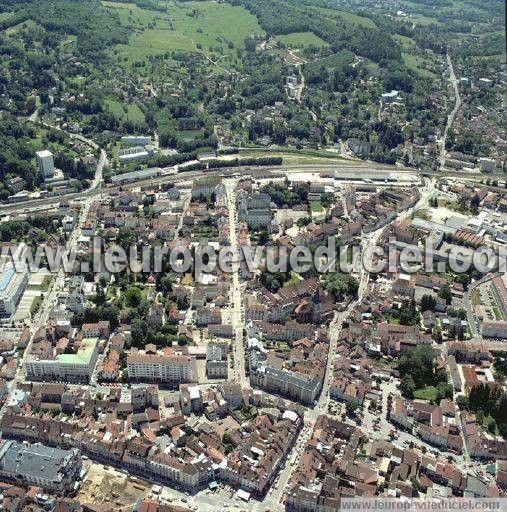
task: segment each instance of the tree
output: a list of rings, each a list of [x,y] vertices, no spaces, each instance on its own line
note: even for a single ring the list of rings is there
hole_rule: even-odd
[[[343,273],[339,271],[331,273],[327,273],[324,277],[324,287],[328,292],[332,293],[336,301],[342,300],[346,296],[352,296],[357,292],[359,285],[357,280],[352,275]]]
[[[147,331],[147,324],[142,320],[138,318],[134,318],[131,323],[131,331],[132,345],[137,346],[143,345],[145,341],[145,334]]]
[[[178,345],[181,346],[185,346],[192,341],[191,339],[184,335],[180,335],[178,338]]]
[[[254,52],[256,48],[256,44],[254,39],[251,37],[246,37],[244,41],[244,45],[247,52]]]
[[[414,393],[416,389],[416,386],[414,380],[411,375],[406,375],[408,376],[404,377],[400,385],[400,390],[402,394],[408,398],[412,399],[414,397]]]
[[[431,346],[427,345],[422,345],[417,348],[406,355],[401,357],[399,362],[398,369],[402,378],[409,377],[413,380],[416,389],[423,388],[428,385],[435,385],[441,382],[447,382],[447,375],[445,371],[437,371],[434,364],[435,352]]]
[[[456,403],[460,410],[468,410],[470,406],[470,403],[468,397],[464,395],[459,395],[456,401]]]
[[[443,399],[448,399],[452,400],[454,391],[453,386],[449,383],[440,383],[437,387],[436,398],[436,402],[439,403]]]
[[[263,269],[259,278],[260,282],[270,291],[274,293],[278,291],[284,284],[286,282],[290,280],[290,272],[285,272],[287,273],[282,272],[270,273],[267,269]]]
[[[269,241],[269,235],[267,231],[264,230],[260,232],[259,237],[259,245],[266,245]]]
[[[353,400],[349,400],[346,404],[346,410],[348,414],[354,414],[356,410],[357,410],[359,406],[357,402]]]
[[[479,210],[480,202],[481,201],[479,196],[477,195],[479,194],[474,194],[470,202],[470,206],[471,212],[473,215],[477,215]]]
[[[401,325],[417,325],[420,320],[420,314],[416,309],[414,304],[408,305],[410,304],[404,304],[399,308],[398,315],[399,321]]]
[[[297,226],[299,227],[303,227],[311,223],[311,218],[309,217],[300,217],[296,222]]]
[[[452,300],[452,293],[449,284],[445,284],[439,291],[438,294],[439,297],[445,300],[447,304],[450,304]]]
[[[423,312],[428,310],[430,311],[434,311],[435,309],[436,301],[435,299],[432,295],[426,294],[422,296],[421,300],[421,304],[420,308],[422,313]]]
[[[411,480],[412,485],[414,490],[419,493],[421,490],[421,486],[419,481],[416,477],[412,477]]]
[[[140,289],[136,286],[130,286],[125,293],[126,306],[133,308],[137,307],[141,304],[142,298],[142,293]]]

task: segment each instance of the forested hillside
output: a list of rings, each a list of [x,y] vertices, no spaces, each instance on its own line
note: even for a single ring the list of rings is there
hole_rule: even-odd
[[[366,28],[349,23],[343,18],[330,18],[315,12],[313,8],[320,3],[316,0],[310,3],[305,2],[276,0],[233,0],[232,3],[242,5],[257,16],[262,27],[271,35],[286,34],[294,32],[311,32],[330,44],[334,51],[348,49],[359,55],[377,62],[384,58],[391,59],[399,59],[401,54],[399,49],[389,35],[377,29]]]

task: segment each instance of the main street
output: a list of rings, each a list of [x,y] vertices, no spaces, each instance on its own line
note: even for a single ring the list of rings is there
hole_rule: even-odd
[[[246,373],[244,343],[244,321],[242,289],[239,277],[239,247],[237,235],[238,235],[235,186],[236,186],[237,180],[227,180],[226,182],[229,219],[229,236],[230,246],[233,253],[233,259],[234,269],[231,275],[230,304],[231,308],[231,321],[234,333],[233,353],[234,361],[234,373],[235,381],[244,386],[248,384]]]

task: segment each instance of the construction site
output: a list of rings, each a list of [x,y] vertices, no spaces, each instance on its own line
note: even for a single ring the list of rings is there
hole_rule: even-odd
[[[147,497],[150,491],[150,485],[136,477],[130,476],[112,468],[98,464],[92,463],[89,469],[76,499],[81,503],[86,504],[104,505],[111,509],[120,512],[129,512],[133,510],[135,505],[138,500]]]

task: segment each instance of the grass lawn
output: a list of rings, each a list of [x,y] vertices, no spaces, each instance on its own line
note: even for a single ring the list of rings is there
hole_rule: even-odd
[[[291,276],[289,280],[285,284],[284,282],[284,286],[287,286],[299,283],[301,280],[301,279],[298,275],[293,272],[291,272]]]
[[[425,68],[429,63],[424,59],[418,56],[408,53],[402,51],[402,58],[407,67],[408,67],[417,73],[421,76],[426,77],[435,77],[436,75],[432,72]]]
[[[276,39],[281,42],[290,47],[307,47],[312,45],[318,47],[325,47],[329,46],[329,44],[311,32],[295,32],[285,35],[280,35],[276,36]]]
[[[127,112],[125,112],[123,104],[115,100],[106,100],[106,104],[108,105],[110,111],[119,119],[123,118],[127,118],[133,122],[143,122],[145,118],[143,113],[137,104],[129,104],[127,107]]]
[[[223,58],[233,58],[235,47],[244,48],[244,39],[251,35],[262,35],[263,31],[254,16],[242,7],[208,1],[192,1],[181,3],[169,3],[167,14],[148,10],[129,3],[102,2],[102,4],[118,14],[122,25],[132,31],[128,44],[118,44],[112,52],[119,61],[131,66],[150,57],[176,51],[207,53],[214,53],[213,59],[219,61]],[[143,69],[136,65],[137,72],[142,74]]]
[[[428,17],[423,15],[417,14],[412,14],[414,15],[410,15],[410,19],[414,21],[417,24],[425,26],[433,24],[440,25],[440,23],[436,18]]]
[[[35,28],[39,26],[36,22],[30,19],[28,20],[13,26],[9,28],[5,31],[7,35],[13,34],[14,33],[22,29],[31,28]]]
[[[408,49],[416,45],[415,41],[411,38],[403,35],[398,34],[394,34],[393,39],[404,49]]]
[[[130,66],[151,56],[160,55],[172,51],[195,51],[195,47],[190,39],[172,28],[168,18],[164,13],[144,9],[130,3],[102,2],[104,6],[115,12],[118,16],[122,25],[132,31],[128,44],[117,44],[112,52],[119,60],[125,62]]]
[[[472,305],[476,306],[477,305],[483,305],[482,301],[481,300],[479,292],[477,290],[473,290],[471,295],[471,299]]]
[[[129,43],[129,47],[143,48],[147,50],[159,50],[163,52],[170,51],[194,51],[195,48],[190,38],[174,30],[170,30],[169,28],[156,28],[147,30],[130,38]]]
[[[436,395],[437,391],[435,387],[433,386],[428,386],[423,389],[416,390],[414,393],[414,398],[419,399],[431,401],[435,401],[436,399]]]
[[[323,67],[330,68],[340,68],[346,64],[350,64],[354,62],[355,58],[353,53],[347,50],[344,50],[324,58],[313,61],[305,65],[304,69],[318,71]]]
[[[370,28],[376,28],[376,24],[369,18],[360,16],[346,11],[337,10],[336,12],[343,18],[351,23],[365,27]]]
[[[194,0],[169,6],[168,10],[173,22],[174,28],[180,33],[194,41],[195,45],[201,45],[204,53],[211,52],[210,47],[220,47],[222,53],[232,53],[234,48],[229,48],[229,43],[236,47],[244,48],[244,39],[249,36],[262,35],[264,32],[258,23],[257,18],[242,7],[208,1],[200,2]]]
[[[203,133],[203,130],[180,130],[178,133],[183,141],[188,142],[195,140],[197,137]]]
[[[112,10],[116,14],[118,15],[122,25],[126,26],[132,29],[141,29],[146,28],[150,25],[160,23],[162,20],[163,13],[141,8],[132,3],[122,3],[103,1],[102,5]]]
[[[356,166],[362,163],[359,161],[343,159],[338,154],[329,152],[324,150],[305,149],[299,150],[295,149],[273,150],[263,150],[259,148],[243,148],[238,155],[224,157],[224,159],[233,159],[237,156],[240,158],[253,158],[271,156],[279,156],[283,158],[283,163],[287,165],[299,165],[306,164],[310,165],[327,164],[335,162],[345,166],[347,165]]]
[[[324,211],[324,209],[319,201],[311,201],[310,204],[311,212],[314,213],[320,213]]]
[[[42,291],[48,291],[51,285],[53,280],[53,276],[51,275],[46,275],[44,278],[42,283],[41,286]]]
[[[370,28],[376,28],[376,24],[370,19],[353,13],[336,9],[321,7],[314,7],[315,10],[319,12],[323,15],[332,18],[341,18],[351,23],[365,27]]]
[[[490,430],[490,425],[493,424],[495,425],[495,429],[494,433],[497,434],[498,434],[498,430],[496,427],[496,423],[494,419],[491,415],[487,415],[489,416],[484,416],[483,424],[483,428],[487,431],[491,433],[494,431]]]
[[[420,209],[422,210],[417,210],[413,215],[414,218],[420,218],[426,220],[430,220],[430,216],[428,210],[424,209]]]

